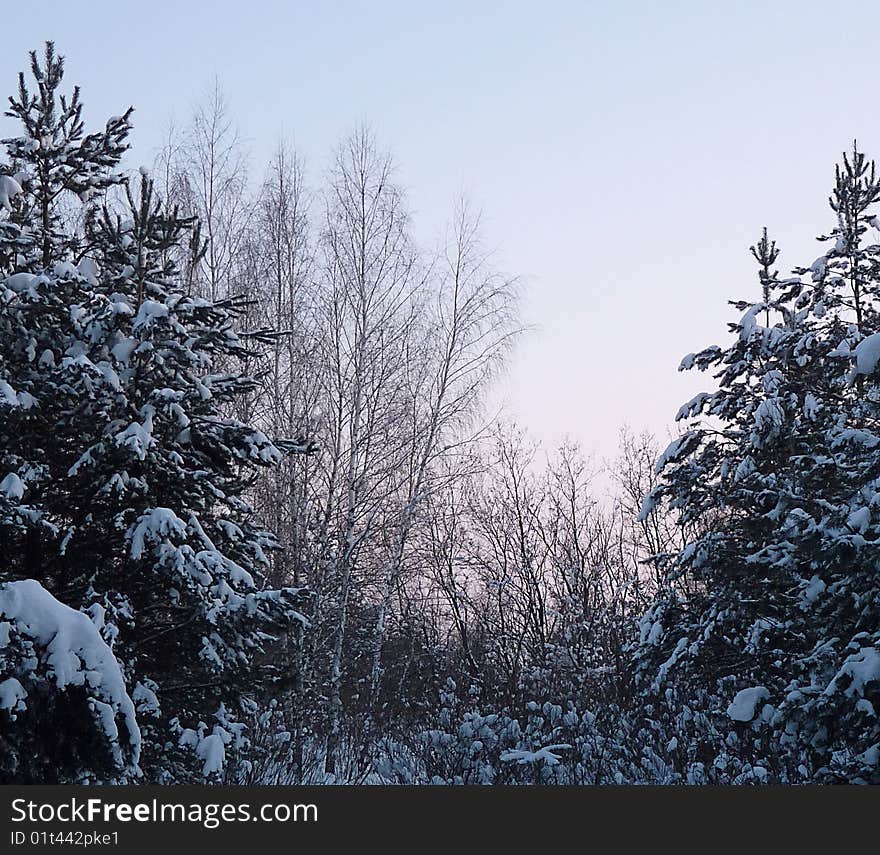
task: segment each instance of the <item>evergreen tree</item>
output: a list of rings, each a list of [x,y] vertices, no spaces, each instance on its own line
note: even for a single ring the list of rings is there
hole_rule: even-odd
[[[177,781],[220,773],[226,751],[241,744],[244,730],[235,718],[262,684],[282,676],[283,669],[266,662],[264,647],[302,619],[296,609],[301,591],[266,589],[261,574],[276,539],[253,523],[246,496],[259,470],[276,464],[284,451],[307,452],[304,441],[271,442],[263,433],[227,415],[256,382],[231,370],[237,359],[254,358],[257,341],[245,342],[233,330],[244,301],[232,298],[216,304],[190,295],[173,261],[178,246],[191,240],[196,224],[162,205],[145,170],[133,189],[118,168],[127,144],[130,110],[97,133],[83,136],[80,95],[60,96],[64,62],[49,43],[42,61],[31,55],[37,94],[30,94],[23,78],[8,113],[22,121],[22,136],[5,141],[10,161],[4,186],[14,191],[2,232],[3,298],[0,302],[0,456],[5,477],[0,521],[5,559],[0,581],[36,579],[60,602],[87,614],[120,664],[144,734],[139,766],[150,780]],[[118,185],[124,191],[125,202],[115,206],[103,191]],[[18,712],[15,725],[26,737],[27,710]],[[69,215],[74,197],[87,206],[78,218]]]
[[[643,620],[635,667],[648,699],[666,706],[666,714],[693,721],[693,710],[705,710],[701,738],[715,742],[701,758],[693,750],[688,761],[712,761],[714,780],[738,780],[731,770],[740,770],[749,779],[879,781],[880,729],[880,578],[878,574],[880,478],[880,375],[875,371],[880,357],[880,250],[869,209],[880,197],[874,166],[856,149],[838,167],[831,202],[837,225],[819,239],[829,247],[809,268],[797,268],[797,278],[781,280],[772,268],[778,253],[765,234],[752,251],[759,263],[763,301],[733,303],[743,314],[729,348],[712,347],[684,358],[682,369],[716,370],[718,391],[700,394],[679,411],[678,418],[692,422],[657,461],[662,483],[646,499],[643,515],[664,499],[681,512],[682,523],[702,522],[705,531],[678,553],[654,557],[666,572],[667,585]]]

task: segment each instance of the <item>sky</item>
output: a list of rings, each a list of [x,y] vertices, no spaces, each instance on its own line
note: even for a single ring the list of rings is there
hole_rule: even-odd
[[[835,162],[856,138],[867,154],[880,154],[880,68],[876,46],[880,4],[851,2],[839,13],[827,2],[505,2],[343,2],[240,0],[69,3],[47,0],[38,9],[18,3],[3,11],[4,49],[0,55],[0,91],[12,92],[28,51],[50,38],[67,58],[67,79],[81,84],[87,120],[96,125],[134,103],[134,165],[151,162],[170,120],[182,121],[217,77],[252,155],[257,177],[282,137],[297,147],[317,185],[336,141],[363,121],[369,123],[382,146],[392,151],[421,237],[436,238],[462,191],[483,211],[486,238],[502,271],[521,277],[523,321],[531,325],[496,392],[510,415],[548,447],[570,438],[601,458],[613,458],[621,425],[665,436],[681,403],[712,384],[709,377],[676,372],[682,355],[729,339],[727,323],[739,319],[727,299],[759,299],[755,264],[748,251],[766,225],[781,247],[780,270],[810,263],[822,251],[813,238],[833,225],[827,203]]]

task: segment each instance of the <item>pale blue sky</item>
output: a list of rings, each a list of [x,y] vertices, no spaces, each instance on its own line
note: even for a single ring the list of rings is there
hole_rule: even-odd
[[[36,6],[17,5],[3,11],[4,50],[0,56],[0,91],[11,91],[28,49],[51,37],[68,59],[68,80],[81,83],[88,116],[98,120],[135,104],[135,161],[149,162],[171,115],[184,118],[195,97],[218,75],[259,169],[282,134],[295,141],[317,180],[338,137],[365,119],[396,157],[423,235],[437,232],[459,191],[465,190],[484,210],[487,233],[505,270],[524,276],[526,320],[539,326],[520,346],[502,390],[513,415],[546,443],[570,435],[601,455],[612,455],[621,422],[663,432],[681,402],[706,385],[703,378],[676,374],[682,354],[726,339],[727,299],[758,294],[749,248],[765,223],[782,246],[782,270],[820,254],[811,237],[831,225],[825,203],[836,157],[856,136],[869,153],[880,154],[880,67],[875,35],[880,31],[880,4],[851,2],[837,15],[826,2],[546,2],[302,2],[165,0],[74,4],[52,0]]]

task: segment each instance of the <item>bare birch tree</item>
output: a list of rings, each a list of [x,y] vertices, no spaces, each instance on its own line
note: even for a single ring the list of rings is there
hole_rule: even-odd
[[[455,471],[437,466],[439,458],[463,453],[468,444],[486,427],[479,421],[486,387],[502,363],[518,331],[515,312],[516,301],[515,282],[497,273],[481,243],[479,218],[473,215],[464,199],[458,205],[446,245],[441,250],[430,281],[430,292],[422,307],[419,337],[406,350],[406,372],[409,383],[409,444],[403,490],[399,495],[372,640],[370,683],[370,706],[376,708],[380,683],[382,647],[390,603],[404,571],[406,552],[414,525],[426,499],[449,477],[455,477]]]
[[[334,630],[330,655],[328,731],[325,769],[331,774],[335,772],[341,725],[343,658],[353,577],[364,541],[376,532],[389,497],[395,493],[403,447],[401,417],[404,411],[406,345],[414,324],[421,285],[402,194],[394,183],[392,159],[378,150],[370,132],[362,128],[344,140],[338,149],[329,178],[322,246],[325,261],[326,293],[322,301],[327,387],[325,524],[326,569],[332,574],[335,601]]]

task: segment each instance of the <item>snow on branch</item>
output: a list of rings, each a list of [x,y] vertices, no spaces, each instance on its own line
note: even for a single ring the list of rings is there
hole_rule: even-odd
[[[19,635],[31,641],[59,692],[75,686],[85,688],[96,723],[106,738],[115,762],[120,769],[126,768],[123,744],[131,755],[130,769],[136,770],[139,758],[141,738],[133,703],[128,694],[120,666],[98,629],[88,616],[61,603],[36,580],[27,579],[0,584],[0,651],[10,645],[10,631],[14,628]],[[27,691],[17,677],[10,677],[0,683],[0,708],[16,712],[27,709]],[[125,733],[121,735],[117,722],[120,717],[123,721]],[[31,666],[31,675],[36,671],[36,664]]]

